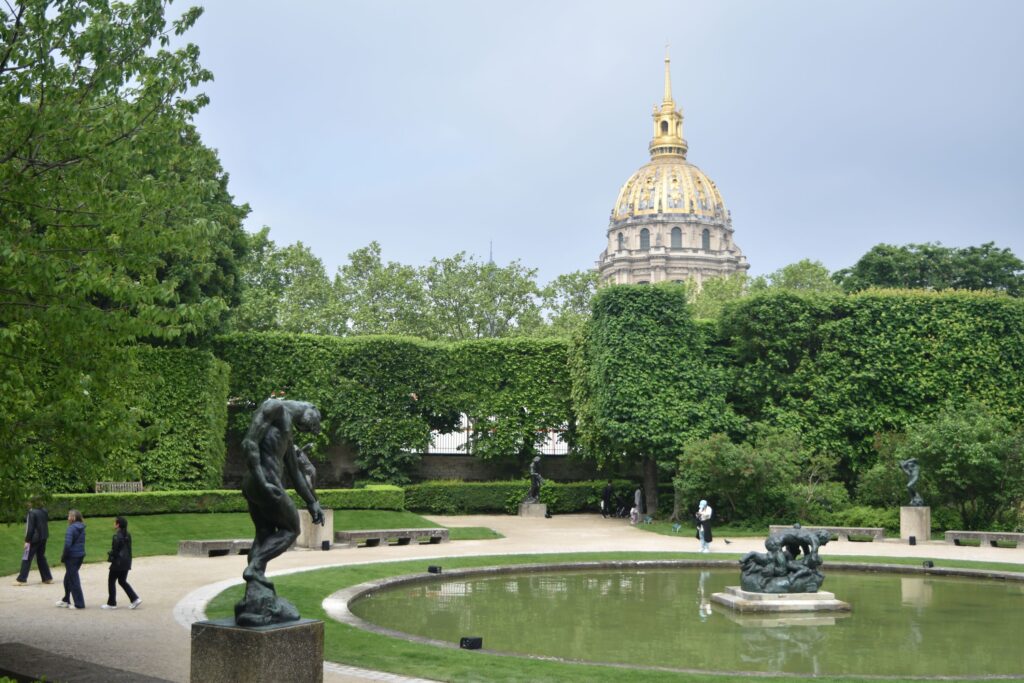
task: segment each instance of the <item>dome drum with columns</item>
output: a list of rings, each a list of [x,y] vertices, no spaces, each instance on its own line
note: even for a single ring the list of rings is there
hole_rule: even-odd
[[[654,109],[654,136],[649,146],[651,161],[632,175],[622,187],[612,210],[607,235],[607,245],[597,264],[602,284],[622,284],[694,280],[699,287],[705,279],[747,270],[750,266],[734,241],[731,217],[715,184],[697,167],[686,160],[688,146],[682,135],[682,113],[677,109],[671,94],[669,60],[666,55],[664,101]]]

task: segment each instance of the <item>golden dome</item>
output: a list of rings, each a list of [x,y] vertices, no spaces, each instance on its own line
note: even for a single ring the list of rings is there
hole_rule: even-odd
[[[671,91],[670,62],[667,52],[665,59],[664,92],[662,103],[653,107],[654,135],[648,147],[652,161],[633,174],[621,189],[612,212],[612,221],[634,217],[661,213],[683,214],[724,221],[726,213],[722,198],[715,185],[699,168],[685,160],[689,145],[683,137],[683,114],[676,106]]]
[[[682,214],[725,222],[726,212],[722,198],[715,184],[696,166],[687,162],[683,157],[672,158],[663,154],[638,170],[628,179],[621,189],[612,212],[612,220],[616,221],[639,216],[663,214]]]

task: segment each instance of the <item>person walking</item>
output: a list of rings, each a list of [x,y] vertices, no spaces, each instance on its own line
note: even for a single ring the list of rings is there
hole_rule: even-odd
[[[700,541],[701,547],[700,553],[710,553],[709,544],[713,540],[712,523],[713,510],[706,500],[700,500],[698,510],[695,516],[697,524],[697,536]]]
[[[66,531],[64,546],[60,562],[65,565],[65,574],[63,582],[64,590],[64,598],[56,603],[57,607],[69,608],[73,606],[77,609],[85,609],[85,603],[79,575],[79,570],[84,560],[85,554],[85,548],[86,528],[80,510],[70,509],[68,515],[68,527]]]
[[[108,553],[108,560],[111,564],[108,573],[108,601],[100,608],[109,610],[117,609],[115,581],[125,591],[130,603],[130,609],[135,609],[142,603],[140,598],[127,581],[127,577],[132,565],[132,541],[131,534],[127,532],[128,524],[124,517],[118,516],[114,521],[115,532],[113,536],[111,549]]]
[[[45,555],[46,546],[48,538],[48,514],[46,510],[38,499],[33,499],[29,504],[29,509],[27,514],[25,539],[22,560],[19,574],[16,578],[15,586],[26,586],[33,558],[36,560],[42,583],[47,584],[52,583],[52,574]]]
[[[614,516],[615,512],[612,508],[613,488],[613,484],[611,479],[609,479],[603,491],[601,504],[602,508],[602,516],[606,518],[610,515]]]

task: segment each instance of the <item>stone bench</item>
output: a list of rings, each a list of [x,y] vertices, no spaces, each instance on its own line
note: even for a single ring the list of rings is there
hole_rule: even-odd
[[[143,492],[144,488],[142,481],[124,481],[112,482],[108,481],[106,482],[95,482],[95,493],[126,493]]]
[[[449,541],[449,530],[445,528],[421,528],[415,529],[361,530],[334,531],[334,542],[357,546],[373,547],[381,545],[387,545],[393,540],[399,545],[408,545],[414,540],[420,543],[428,543],[435,544]]]
[[[1013,543],[1015,547],[1020,548],[1024,542],[1024,533],[1006,532],[980,531],[946,530],[944,534],[946,542],[956,545],[963,545],[960,541],[967,540],[977,540],[981,544],[987,542],[993,547],[999,547],[998,542]]]
[[[876,527],[845,527],[823,526],[816,525],[803,527],[806,530],[812,531],[822,529],[827,531],[841,541],[848,541],[850,536],[869,536],[874,541],[884,540],[885,536],[885,532],[884,528]],[[769,525],[769,534],[781,533],[792,529],[792,525]]]
[[[185,540],[179,541],[178,550],[178,556],[184,556],[211,557],[231,555],[248,555],[252,545],[252,539],[217,539],[215,540]]]

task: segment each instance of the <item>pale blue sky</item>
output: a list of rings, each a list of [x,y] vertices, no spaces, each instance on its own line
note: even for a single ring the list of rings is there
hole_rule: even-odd
[[[1024,258],[1024,38],[1024,3],[1017,0],[725,1],[604,2],[318,1],[210,0],[196,28],[187,35],[217,79],[203,88],[213,101],[196,119],[206,144],[218,149],[236,199],[251,204],[250,231],[268,224],[278,245],[303,241],[333,273],[350,252],[377,239],[385,259],[416,265],[463,250],[486,259],[490,242],[500,265],[517,258],[546,282],[559,274],[592,267],[604,244],[608,217],[620,185],[648,159],[652,106],[661,100],[664,45],[671,43],[673,94],[682,107],[690,160],[715,180],[734,219],[735,239],[758,275],[806,257],[834,269],[851,265],[874,244],[937,241],[954,247],[993,241]]]

